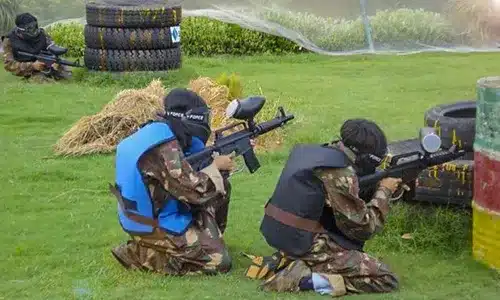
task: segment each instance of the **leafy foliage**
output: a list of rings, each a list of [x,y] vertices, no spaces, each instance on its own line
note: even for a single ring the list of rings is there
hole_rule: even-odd
[[[19,5],[19,1],[15,0],[0,0],[0,35],[4,35],[14,27],[15,23],[15,18],[18,12],[20,7]]]
[[[84,54],[85,44],[83,30],[83,25],[76,23],[58,23],[46,28],[47,32],[56,43],[60,45],[68,48],[68,55],[74,57],[82,57]]]
[[[249,55],[257,53],[278,54],[299,52],[303,49],[294,42],[284,38],[240,27],[239,25],[226,23],[204,17],[189,17],[184,19],[181,24],[181,28],[183,51],[188,55],[218,55],[222,54],[245,55]]]
[[[370,17],[373,41],[380,47],[388,45],[421,43],[435,46],[453,41],[454,33],[452,27],[445,17],[437,13],[426,11],[422,9],[409,9],[403,8],[394,10],[379,10],[374,16]],[[365,34],[362,17],[353,20],[335,19],[321,17],[308,13],[283,12],[276,10],[271,10],[263,13],[263,17],[269,20],[300,33],[309,39],[319,47],[327,51],[352,51],[366,48]]]
[[[239,99],[243,97],[243,89],[240,76],[237,76],[239,75],[233,73],[228,76],[226,73],[222,73],[217,77],[216,82],[219,84],[227,86],[229,90],[229,99]]]
[[[183,54],[205,56],[226,54],[235,55],[272,54],[281,54],[307,52],[308,51],[293,41],[283,37],[241,27],[236,24],[227,23],[204,17],[186,17],[181,24]],[[453,29],[446,19],[438,13],[408,9],[389,10],[379,11],[370,19],[373,29],[373,38],[378,48],[410,45],[413,49],[417,43],[436,46],[445,45],[452,42],[455,36]],[[298,13],[274,11],[269,11],[260,16],[270,21],[291,29],[302,34],[322,49],[328,51],[349,51],[365,49],[366,45],[363,23],[361,18],[353,20],[336,20],[317,16],[306,13]],[[84,48],[83,25],[75,23],[53,25],[50,31],[57,43],[70,48],[70,56],[82,55]]]

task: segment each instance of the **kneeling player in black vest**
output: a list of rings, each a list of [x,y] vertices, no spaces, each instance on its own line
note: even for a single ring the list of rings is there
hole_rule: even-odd
[[[67,78],[71,77],[71,71],[62,65],[54,64],[50,67],[55,75],[47,75],[47,71],[49,67],[42,62],[32,58],[21,55],[17,52],[24,52],[37,55],[54,43],[50,37],[43,28],[39,28],[37,18],[29,13],[18,14],[15,20],[16,27],[9,33],[1,38],[4,51],[4,69],[14,75],[30,79],[34,79],[38,82],[45,82]]]
[[[363,252],[364,243],[382,230],[384,223],[389,212],[389,200],[402,180],[394,178],[387,178],[381,181],[371,199],[366,202],[359,197],[358,176],[373,172],[387,153],[387,143],[383,131],[373,122],[361,119],[345,121],[341,129],[341,140],[327,145],[298,145],[293,149],[283,170],[274,192],[266,206],[265,213],[260,229],[268,244],[279,251],[279,255],[293,261],[284,268],[276,270],[276,274],[270,273],[268,277],[256,276],[267,280],[262,284],[263,291],[296,292],[303,290],[313,290],[319,293],[340,296],[352,293],[389,292],[398,287],[398,280],[385,264]]]

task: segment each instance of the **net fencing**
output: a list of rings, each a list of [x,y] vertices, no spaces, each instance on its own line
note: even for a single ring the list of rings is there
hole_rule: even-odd
[[[202,16],[287,38],[312,51],[323,54],[335,55],[361,53],[411,53],[429,51],[470,52],[472,51],[499,51],[497,41],[500,41],[500,0],[307,0],[173,0],[169,1],[153,0],[134,1],[130,0],[95,0],[94,2],[110,5],[152,7],[160,5],[182,5],[183,17]],[[75,21],[85,23],[85,0],[18,0],[14,2],[21,6],[21,11],[28,11],[37,16],[42,26],[57,22]],[[10,0],[0,0],[0,9],[3,2]]]

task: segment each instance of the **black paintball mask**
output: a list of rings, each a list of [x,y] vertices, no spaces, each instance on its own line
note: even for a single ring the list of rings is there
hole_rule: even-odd
[[[209,126],[210,122],[210,111],[205,108],[193,108],[184,113],[184,112],[172,110],[168,111],[167,110],[165,115],[166,119],[170,119],[174,118],[180,120],[187,129],[187,130],[191,136],[198,137],[203,143],[207,143],[209,136],[210,138],[211,131]]]
[[[375,173],[376,169],[381,165],[386,155],[387,151],[378,151],[378,154],[369,153],[365,153],[360,151],[355,147],[351,146],[346,146],[356,155],[356,159],[354,165],[358,176],[363,176]]]
[[[41,30],[38,25],[37,18],[32,15],[28,13],[24,13],[17,16],[15,21],[16,25],[16,33],[24,39],[29,40],[33,40],[38,38],[41,34]]]
[[[164,103],[165,113],[163,117],[171,127],[183,149],[185,152],[192,144],[193,138],[197,138],[204,144],[206,144],[211,134],[210,121],[211,123],[211,115],[210,110],[202,98],[194,92],[186,89],[178,88],[172,90],[164,99]]]
[[[358,177],[374,173],[376,170],[382,163],[387,154],[387,140],[382,130],[374,122],[363,119],[352,119],[345,122],[341,129],[341,139],[345,147],[349,148],[354,153],[356,157],[354,164]]]

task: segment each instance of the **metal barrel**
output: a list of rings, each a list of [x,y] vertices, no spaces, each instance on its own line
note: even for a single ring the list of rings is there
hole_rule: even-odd
[[[488,265],[492,268],[500,270],[500,77],[485,77],[477,81],[476,133],[474,143],[474,193],[472,205],[473,213],[473,230],[472,234],[473,248],[473,254],[476,259]]]

